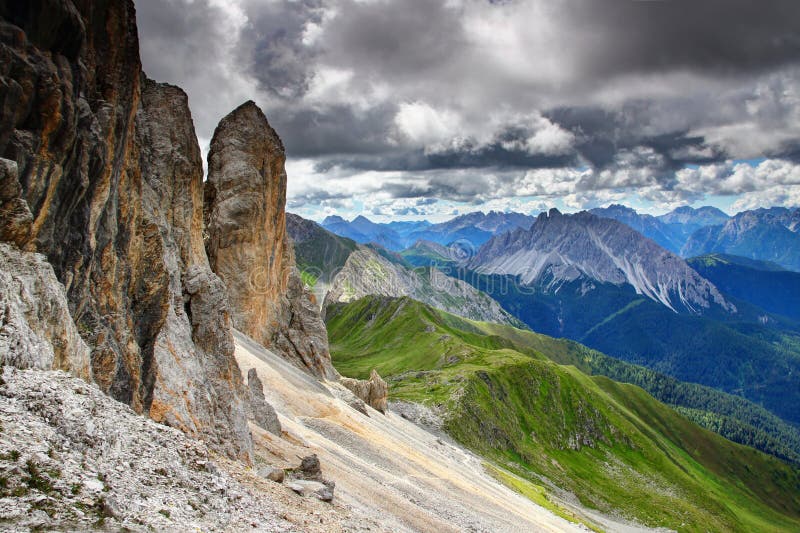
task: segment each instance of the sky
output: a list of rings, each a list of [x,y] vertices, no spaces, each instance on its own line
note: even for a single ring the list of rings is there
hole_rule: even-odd
[[[534,214],[553,206],[568,212],[620,202],[647,213],[662,213],[682,205],[715,205],[731,213],[756,207],[800,205],[800,2],[796,0],[218,0],[136,0],[143,68],[149,77],[181,86],[187,92],[201,148],[206,151],[217,122],[245,100],[256,100],[287,149],[288,210],[316,220],[335,213],[350,219],[361,213],[377,221],[425,218],[436,221],[471,211],[512,210]]]

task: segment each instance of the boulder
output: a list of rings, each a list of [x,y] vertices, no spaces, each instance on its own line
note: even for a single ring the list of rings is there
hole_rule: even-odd
[[[374,368],[368,381],[342,377],[339,382],[353,392],[353,394],[364,402],[378,411],[385,414],[388,407],[388,385],[380,376]]]
[[[322,478],[321,467],[320,462],[316,454],[312,454],[301,459],[301,464],[299,468],[299,473],[303,479],[312,480],[321,480]]]
[[[280,468],[272,467],[263,467],[258,470],[258,475],[265,478],[278,483],[283,483],[285,476],[285,470]]]

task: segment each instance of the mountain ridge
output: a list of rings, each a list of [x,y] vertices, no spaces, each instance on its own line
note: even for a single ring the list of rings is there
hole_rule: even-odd
[[[800,208],[770,208],[741,212],[723,224],[702,228],[693,233],[680,252],[685,256],[697,256],[712,253],[725,253],[778,263],[785,268],[800,272]]]
[[[689,267],[683,260],[621,223],[585,212],[572,215],[564,215],[554,208],[546,214],[541,214],[529,231],[519,230],[491,239],[479,251],[466,266],[481,273],[519,276],[522,284],[532,285],[546,273],[550,273],[555,281],[574,281],[582,276],[602,282],[631,285],[636,291],[676,312],[683,311],[698,315],[714,305],[728,313],[736,313],[736,307],[727,301],[715,287]]]

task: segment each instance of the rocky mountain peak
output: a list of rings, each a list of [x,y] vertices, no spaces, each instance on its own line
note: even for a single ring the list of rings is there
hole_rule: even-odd
[[[709,206],[703,206],[699,208],[693,208],[690,206],[681,206],[668,213],[657,217],[661,221],[668,224],[684,224],[698,227],[719,224],[723,223],[730,218],[727,214],[715,207]]]
[[[495,237],[481,247],[468,266],[483,273],[519,276],[524,284],[534,284],[547,277],[552,281],[573,281],[581,277],[616,284],[628,283],[639,293],[661,303],[674,311],[686,311],[699,315],[711,306],[721,307],[729,312],[735,312],[735,307],[724,299],[716,287],[701,277],[680,258],[618,221],[583,212],[572,215],[564,215],[552,208],[547,214],[541,214],[529,231],[522,230]]]
[[[333,224],[344,224],[348,222],[339,215],[328,215],[322,222],[322,226],[325,226]]]

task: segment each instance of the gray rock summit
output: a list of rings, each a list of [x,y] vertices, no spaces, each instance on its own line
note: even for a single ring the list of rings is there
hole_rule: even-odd
[[[735,306],[726,300],[715,286],[700,276],[680,258],[620,222],[583,212],[572,215],[564,215],[554,208],[548,213],[542,213],[529,230],[519,230],[496,237],[486,243],[469,263],[469,267],[482,273],[518,276],[523,284],[530,284],[545,281],[555,287],[559,281],[572,281],[582,277],[602,282],[631,285],[637,292],[677,312],[701,314],[713,307],[732,313],[737,311]]]

